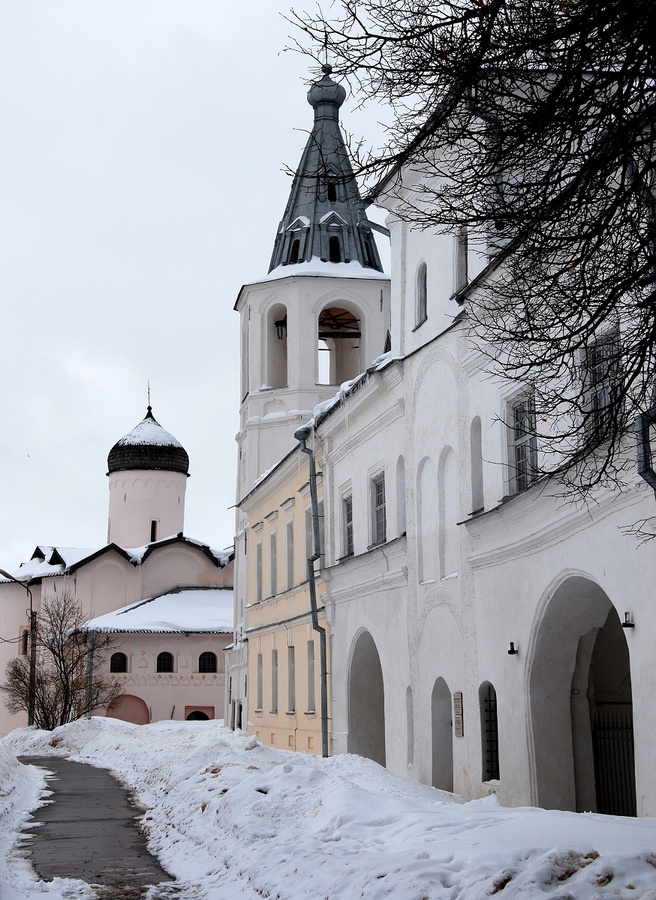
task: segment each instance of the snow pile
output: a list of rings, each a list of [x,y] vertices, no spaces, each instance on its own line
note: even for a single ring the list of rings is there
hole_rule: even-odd
[[[181,900],[218,900],[267,897],[282,900],[379,900],[482,900],[498,894],[505,900],[549,897],[553,900],[656,900],[656,821],[532,809],[503,809],[494,796],[467,803],[454,796],[398,778],[367,759],[348,755],[325,759],[262,747],[253,737],[231,732],[212,722],[186,723],[161,722],[148,726],[134,726],[112,719],[91,719],[60,728],[50,733],[21,728],[0,742],[0,748],[21,753],[49,753],[108,767],[132,788],[147,811],[143,821],[152,849],[177,880]],[[13,888],[30,898],[46,887],[28,879],[11,853],[7,861]],[[13,829],[22,820],[14,814]],[[0,795],[0,811],[7,799]]]

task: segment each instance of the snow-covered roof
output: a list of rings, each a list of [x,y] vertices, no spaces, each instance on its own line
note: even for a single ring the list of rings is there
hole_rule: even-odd
[[[13,577],[21,581],[32,581],[42,578],[65,574],[86,564],[101,554],[114,550],[135,566],[141,565],[151,554],[159,548],[180,542],[199,549],[219,567],[226,566],[234,554],[234,549],[230,547],[224,550],[215,549],[200,541],[186,537],[181,533],[135,548],[123,548],[113,543],[97,548],[67,548],[58,546],[38,545],[29,561],[23,563],[11,573]],[[0,575],[0,582],[8,581]]]
[[[279,266],[266,275],[250,283],[257,283],[277,280],[292,276],[344,278],[373,279],[389,281],[389,276],[382,272],[369,267],[364,267],[357,259],[349,262],[338,262],[323,261],[318,257],[313,257],[310,261]]]
[[[112,633],[230,633],[233,629],[233,593],[232,589],[208,588],[181,588],[133,603],[87,621],[84,626],[84,630]]]

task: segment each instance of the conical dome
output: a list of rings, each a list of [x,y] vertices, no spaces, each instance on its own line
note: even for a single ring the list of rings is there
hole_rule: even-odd
[[[175,437],[168,432],[157,422],[152,414],[152,409],[148,405],[146,418],[113,446],[108,456],[108,474],[128,470],[159,470],[189,474],[189,458],[187,452]]]

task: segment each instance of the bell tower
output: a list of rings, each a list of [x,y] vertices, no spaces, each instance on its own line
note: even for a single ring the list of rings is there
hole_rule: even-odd
[[[285,211],[277,230],[268,275],[242,287],[235,305],[241,320],[241,391],[237,501],[248,493],[258,477],[278,462],[296,443],[293,436],[297,427],[312,416],[315,405],[334,396],[340,385],[364,371],[371,361],[387,349],[389,326],[389,278],[383,273],[372,230],[379,227],[368,221],[339,124],[339,111],[347,95],[343,87],[331,79],[331,66],[324,65],[322,78],[311,87],[306,97],[314,112],[313,126],[294,177]]]

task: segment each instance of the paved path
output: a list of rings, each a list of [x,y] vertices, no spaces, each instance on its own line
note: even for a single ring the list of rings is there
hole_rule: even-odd
[[[138,898],[146,894],[146,886],[169,882],[171,878],[149,852],[136,820],[140,812],[130,801],[128,793],[106,770],[56,757],[20,757],[22,763],[41,766],[54,774],[48,778],[48,789],[54,792],[46,804],[35,811],[33,819],[38,825],[30,831],[29,849],[33,866],[40,878],[47,881],[57,877],[77,878],[94,885],[108,886],[98,889],[98,896],[105,898]],[[155,896],[172,897],[177,893],[174,887],[163,885]]]

